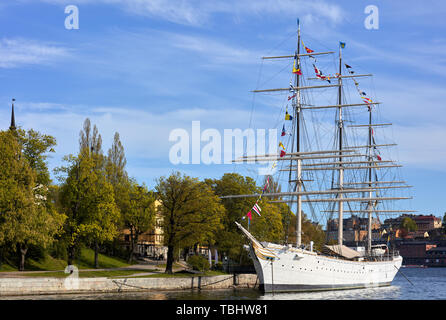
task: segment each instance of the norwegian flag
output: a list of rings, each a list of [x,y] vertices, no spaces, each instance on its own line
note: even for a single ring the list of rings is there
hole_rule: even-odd
[[[316,74],[316,77],[322,80],[326,80],[330,83],[331,83],[330,79],[328,77],[324,76],[322,72],[313,64],[314,69]]]
[[[252,210],[253,210],[260,216],[261,216],[260,211],[261,213],[261,209],[260,207],[257,203],[253,206]]]

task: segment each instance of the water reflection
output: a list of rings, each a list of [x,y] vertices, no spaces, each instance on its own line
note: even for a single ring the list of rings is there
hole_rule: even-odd
[[[366,299],[379,300],[400,299],[401,291],[400,287],[396,286],[362,289],[315,292],[262,294],[260,291],[253,289],[229,290],[195,291],[146,292],[107,293],[101,294],[77,294],[55,295],[9,297],[6,299],[19,300],[362,300]]]
[[[260,297],[261,300],[371,300],[380,300],[387,299],[385,300],[399,299],[400,293],[400,288],[397,286],[390,286],[388,287],[344,290],[330,291],[312,292],[290,293],[285,293],[265,294]]]

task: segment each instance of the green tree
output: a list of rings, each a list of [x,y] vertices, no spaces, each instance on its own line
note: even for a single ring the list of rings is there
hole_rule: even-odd
[[[68,256],[68,264],[73,264],[76,255],[76,251],[81,241],[91,239],[95,245],[95,266],[98,267],[97,253],[98,245],[104,241],[113,239],[117,234],[117,222],[119,218],[119,211],[115,204],[112,185],[105,178],[103,171],[96,170],[96,163],[85,151],[76,157],[71,155],[63,158],[70,164],[66,167],[58,168],[57,173],[66,173],[66,177],[61,177],[63,183],[60,188],[59,201],[68,218],[65,225],[65,231],[69,241]]]
[[[289,207],[286,203],[269,203],[268,200],[277,200],[281,197],[263,197],[259,205],[262,208],[261,217],[251,210],[257,198],[253,197],[247,197],[243,198],[223,198],[222,203],[226,209],[226,214],[223,219],[224,228],[217,235],[219,250],[227,254],[230,259],[243,261],[248,258],[242,245],[246,242],[241,233],[235,225],[234,221],[241,223],[246,227],[248,223],[246,215],[250,210],[252,214],[252,220],[250,226],[250,231],[258,240],[280,243],[295,243],[296,239],[295,229],[296,223],[296,216],[291,211]],[[227,173],[220,179],[208,179],[207,182],[218,196],[253,194],[257,194],[261,193],[263,188],[257,187],[255,182],[252,178],[233,173]],[[325,234],[320,226],[312,223],[303,213],[302,224],[303,235],[302,240],[305,244],[314,241],[316,248],[321,248],[324,242]],[[270,179],[266,191],[268,193],[278,193],[282,190],[280,186],[271,176],[265,178],[263,182],[264,187],[268,178]]]
[[[129,198],[130,199],[128,207],[125,211],[122,211],[122,217],[125,227],[129,228],[130,236],[130,250],[128,260],[130,264],[132,261],[135,248],[138,241],[138,237],[145,232],[154,227],[156,211],[155,204],[155,198],[154,194],[148,191],[146,185],[140,186],[133,182],[132,182],[129,189],[130,193]]]
[[[417,231],[417,226],[414,220],[408,217],[406,217],[401,221],[400,228],[402,229],[406,232],[405,233],[413,231]]]
[[[115,132],[114,139],[112,146],[108,151],[108,155],[106,161],[106,165],[107,175],[108,179],[114,186],[117,185],[123,181],[127,180],[127,173],[125,169],[126,163],[126,159],[125,155],[124,148],[120,140],[119,132]]]
[[[325,233],[323,230],[322,226],[307,219],[305,215],[303,215],[302,230],[302,242],[305,244],[309,244],[311,240],[312,241],[314,242],[314,248],[317,250],[321,251],[325,243]]]
[[[282,242],[284,235],[284,229],[282,223],[282,217],[281,213],[280,208],[277,204],[272,204],[262,200],[259,204],[262,210],[260,217],[256,213],[252,212],[253,215],[250,232],[260,241],[275,242],[275,243]]]
[[[314,248],[320,250],[324,244],[325,240],[325,233],[320,225],[309,220],[306,214],[302,211],[302,242],[305,244],[309,244],[312,240],[314,243]],[[291,210],[288,204],[284,203],[277,203],[275,204],[279,209],[282,217],[282,221],[284,238],[284,243],[290,243],[294,244],[296,241],[296,223],[297,219],[295,214]],[[264,178],[264,186],[266,182],[269,178],[268,192],[275,193],[281,193],[281,186],[277,183],[271,175]],[[280,199],[280,197],[271,198],[271,197],[268,199]]]
[[[246,252],[243,248],[243,245],[246,241],[242,234],[234,222],[237,221],[247,227],[248,221],[246,216],[250,210],[252,214],[252,219],[250,223],[250,231],[259,241],[282,242],[286,234],[284,222],[286,218],[283,213],[287,208],[287,204],[271,203],[267,202],[270,198],[263,198],[259,204],[262,210],[260,216],[251,210],[257,198],[255,197],[246,197],[244,198],[223,198],[222,202],[226,209],[226,214],[223,219],[224,229],[219,232],[217,245],[219,246],[219,250],[223,252],[231,259],[235,261],[246,262],[250,261]],[[263,188],[257,187],[255,182],[252,178],[233,173],[228,173],[223,175],[221,179],[205,180],[212,188],[217,195],[221,196],[251,194],[258,194],[262,192]],[[268,188],[264,192],[271,193],[280,192],[280,185],[273,181],[272,177],[265,177],[263,187],[269,178]]]
[[[49,152],[54,153],[55,151],[53,147],[56,145],[56,139],[52,136],[43,134],[32,129],[27,131],[20,129],[17,132],[18,138],[22,148],[22,153],[28,162],[30,166],[36,173],[36,184],[48,187],[51,182],[47,161],[48,154]]]
[[[87,149],[91,153],[98,155],[102,155],[102,138],[98,131],[98,130],[95,124],[92,131],[91,126],[91,122],[89,118],[86,118],[83,125],[83,130],[80,131],[79,138],[79,150]]]
[[[87,118],[84,123],[83,129],[80,133],[79,145],[80,149],[78,156],[69,155],[63,158],[69,165],[55,169],[62,184],[60,190],[59,201],[68,217],[65,229],[69,244],[68,251],[68,264],[72,264],[75,258],[76,251],[81,241],[90,241],[94,242],[95,260],[95,267],[98,267],[98,257],[99,245],[106,241],[112,241],[118,234],[118,223],[120,216],[120,212],[115,202],[114,191],[113,187],[108,180],[105,167],[105,160],[102,154],[102,139],[95,125],[91,131],[91,121]]]
[[[247,219],[242,220],[252,208],[255,198],[223,198],[221,201],[225,208],[225,213],[222,219],[223,228],[216,234],[218,250],[224,253],[231,259],[237,261],[248,258],[243,247],[245,241],[242,234],[235,224],[235,221],[244,224],[247,228]],[[257,187],[255,181],[249,177],[244,177],[235,173],[226,173],[219,179],[207,179],[205,181],[219,197],[230,195],[252,194],[260,192],[260,188]]]
[[[19,270],[24,270],[26,254],[30,245],[35,245],[45,247],[53,241],[56,234],[61,231],[61,227],[65,217],[57,213],[51,203],[47,199],[47,193],[36,187],[37,173],[32,168],[22,150],[22,146],[17,137],[17,132],[0,132],[0,165],[2,169],[0,172],[0,245],[7,243],[11,244],[18,252],[20,257],[19,264]]]
[[[112,145],[108,152],[105,162],[105,167],[107,179],[113,187],[115,202],[121,213],[121,217],[124,218],[124,214],[129,210],[130,202],[130,195],[133,181],[129,178],[125,168],[126,160],[123,146],[118,135],[117,131],[114,136],[114,140]],[[122,230],[125,226],[123,219],[121,219],[119,226]]]
[[[183,247],[199,243],[204,243],[208,244],[215,241],[215,234],[222,226],[220,221],[225,209],[220,203],[220,199],[216,196],[208,185],[186,175],[181,176],[179,171],[167,177],[161,177],[158,181],[156,188],[161,205],[160,212],[163,217],[163,225],[165,242],[168,248],[166,268],[166,273],[172,273],[172,266],[174,258],[174,251],[179,248],[180,243]]]

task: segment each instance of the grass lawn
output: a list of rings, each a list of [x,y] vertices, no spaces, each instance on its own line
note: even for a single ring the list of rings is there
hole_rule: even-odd
[[[174,268],[181,268],[184,267],[180,264],[176,262],[174,262],[172,266]],[[166,269],[164,268],[166,268],[166,264],[160,264],[156,266],[158,266],[158,268]]]
[[[108,278],[134,275],[133,277],[141,278],[145,277],[149,278],[154,277],[159,278],[186,277],[206,276],[229,275],[219,271],[209,271],[202,273],[193,273],[182,271],[176,272],[170,275],[165,273],[154,270],[148,270],[132,269],[130,270],[117,270],[95,271],[85,271],[79,270],[79,278],[98,277],[110,277]],[[63,272],[58,271],[56,272],[45,272],[31,273],[23,274],[23,276],[30,277],[50,277],[63,278],[69,275]],[[139,276],[138,273],[146,273],[148,272],[154,272],[157,274],[147,275],[143,275]]]
[[[130,265],[124,260],[116,257],[112,257],[101,254],[99,254],[98,257],[99,264],[99,268],[117,268],[126,267]],[[80,269],[90,269],[94,268],[94,250],[90,249],[83,249],[81,252],[81,256],[79,260],[74,263]]]
[[[79,270],[79,278],[100,277],[112,277],[127,276],[135,274],[142,273],[151,272],[151,270],[144,270],[136,269],[132,270],[116,270],[94,271],[85,271]],[[56,272],[45,272],[31,273],[23,274],[23,276],[32,277],[49,277],[64,278],[69,275],[63,272],[58,271]]]
[[[43,259],[38,260],[26,259],[25,267],[25,271],[49,271],[64,270],[68,263],[64,260],[54,258],[49,255],[45,255]],[[108,268],[120,268],[130,266],[125,260],[116,257],[112,257],[101,254],[98,255],[99,264],[99,268],[103,269]],[[87,248],[83,248],[81,251],[80,257],[74,264],[80,269],[94,269],[94,250]],[[0,271],[6,272],[9,271],[18,271],[17,267],[14,263],[14,261],[6,261],[2,265]]]
[[[207,276],[228,275],[230,275],[229,274],[219,271],[208,271],[201,273],[193,273],[182,271],[178,271],[180,272],[174,272],[173,274],[159,273],[154,274],[150,275],[135,276],[135,277],[142,278],[150,278],[155,277],[155,278],[159,277],[161,278],[182,277],[188,277]]]

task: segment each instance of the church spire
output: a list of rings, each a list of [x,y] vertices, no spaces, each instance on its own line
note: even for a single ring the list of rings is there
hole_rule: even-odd
[[[9,129],[12,130],[10,131],[16,130],[15,120],[14,109],[14,103],[15,99],[12,99],[12,107],[11,120],[11,124]]]

